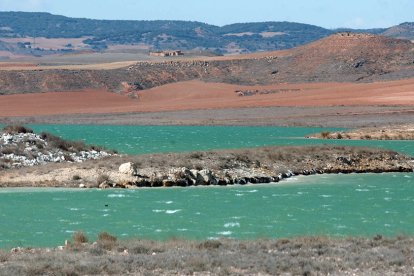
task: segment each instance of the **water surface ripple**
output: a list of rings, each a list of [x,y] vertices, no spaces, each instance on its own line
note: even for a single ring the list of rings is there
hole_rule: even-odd
[[[246,239],[287,237],[309,235],[356,236],[414,234],[414,174],[353,174],[349,175],[335,175],[301,176],[276,184],[221,187],[197,187],[183,188],[122,190],[0,189],[0,247],[27,246],[55,246],[61,244],[72,236],[73,232],[81,230],[94,239],[99,232],[108,231],[123,239],[136,237],[162,240],[174,237],[190,239],[204,239],[224,237]]]

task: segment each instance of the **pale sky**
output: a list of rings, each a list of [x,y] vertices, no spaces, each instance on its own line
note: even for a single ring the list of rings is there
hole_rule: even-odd
[[[0,11],[38,11],[74,17],[101,19],[161,20],[183,20],[198,21],[221,26],[233,23],[275,21],[288,21],[312,24],[327,28],[336,28],[341,27],[362,28],[388,27],[405,22],[414,22],[414,0],[253,0],[151,0],[0,0]]]

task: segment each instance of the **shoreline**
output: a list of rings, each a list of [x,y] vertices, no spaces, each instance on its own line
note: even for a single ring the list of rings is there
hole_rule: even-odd
[[[44,192],[53,192],[57,191],[66,192],[79,192],[96,189],[97,190],[104,190],[119,189],[123,190],[148,189],[170,189],[193,188],[195,189],[200,188],[212,188],[241,186],[244,187],[250,187],[278,185],[293,185],[289,180],[294,181],[296,177],[309,177],[326,176],[347,175],[360,174],[367,175],[396,174],[414,174],[414,168],[413,171],[396,171],[364,172],[353,171],[341,172],[333,172],[309,174],[295,174],[277,181],[265,182],[255,182],[257,183],[247,182],[244,184],[237,183],[218,185],[196,185],[182,186],[178,185],[166,186],[133,186],[133,185],[124,187],[119,185],[112,187],[108,186],[100,188],[100,187],[61,186],[22,186],[18,185],[14,186],[2,186],[0,183],[0,194],[4,193],[23,192]]]
[[[347,140],[389,140],[410,141],[414,140],[414,124],[410,124],[396,125],[376,127],[366,127],[348,130],[344,131],[326,132],[311,135],[306,138],[326,139]]]
[[[281,147],[267,147],[248,149],[182,153],[156,154],[132,156],[114,156],[96,160],[91,160],[81,163],[51,163],[46,165],[3,170],[0,174],[0,187],[34,187],[122,188],[133,189],[147,187],[175,187],[204,186],[214,185],[221,186],[239,184],[259,184],[276,183],[296,175],[367,173],[406,172],[414,172],[414,162],[413,158],[390,150],[326,145],[325,146]]]
[[[412,107],[394,106],[323,106],[316,109],[312,107],[290,107],[276,106],[274,107],[255,107],[216,109],[212,113],[212,109],[150,112],[138,112],[91,114],[46,115],[42,116],[38,115],[17,117],[0,117],[0,124],[71,124],[92,125],[96,124],[109,125],[160,125],[193,126],[197,125],[210,126],[278,126],[333,127],[356,128],[371,126],[387,126],[397,124],[408,124],[412,122],[414,111]]]

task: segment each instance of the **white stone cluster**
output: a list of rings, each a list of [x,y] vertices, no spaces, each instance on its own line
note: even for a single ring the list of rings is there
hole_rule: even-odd
[[[71,152],[62,150],[57,148],[52,148],[48,147],[48,143],[37,134],[31,133],[19,133],[15,134],[5,133],[0,134],[0,161],[2,161],[10,167],[22,167],[39,165],[49,163],[72,162],[81,162],[92,159],[98,159],[112,155],[110,153],[103,151],[90,150],[90,151]],[[4,149],[13,147],[20,149],[14,153],[9,153]]]

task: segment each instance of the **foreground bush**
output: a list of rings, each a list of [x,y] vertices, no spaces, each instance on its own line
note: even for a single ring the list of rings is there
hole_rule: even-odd
[[[141,240],[119,241],[113,236],[107,233],[101,233],[96,243],[88,244],[75,248],[69,246],[62,250],[29,249],[20,251],[16,253],[6,253],[0,254],[0,275],[83,275],[104,274],[123,275],[127,274],[164,275],[191,275],[195,273],[215,275],[326,275],[411,275],[414,264],[414,239],[410,237],[386,238],[379,236],[372,238],[351,238],[337,239],[325,237],[309,237],[273,240],[240,241],[234,240],[205,241],[199,242],[174,239],[165,242]],[[101,242],[112,242],[111,248],[102,248]]]

